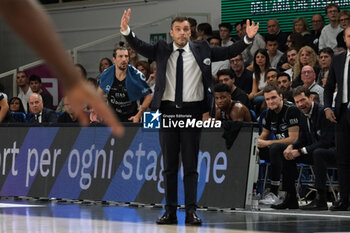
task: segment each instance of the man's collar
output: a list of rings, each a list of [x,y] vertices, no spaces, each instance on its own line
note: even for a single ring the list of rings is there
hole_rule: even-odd
[[[305,114],[304,115],[309,118],[311,118],[314,106],[314,102],[312,102],[312,105],[310,109],[309,113]]]
[[[189,52],[190,51],[189,42],[181,49],[184,49],[185,52]],[[176,50],[180,48],[176,46],[175,42],[173,42],[173,51],[177,51]]]

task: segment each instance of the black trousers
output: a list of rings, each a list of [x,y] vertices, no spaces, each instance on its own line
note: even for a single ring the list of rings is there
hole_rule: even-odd
[[[320,148],[315,149],[312,154],[313,158],[313,168],[315,175],[315,188],[320,192],[325,193],[326,191],[327,172],[327,167],[332,167],[336,166],[336,149],[333,147],[328,149]]]
[[[338,174],[340,189],[340,194],[341,198],[345,198],[348,199],[350,194],[350,154],[349,150],[350,140],[350,121],[347,114],[350,114],[347,109],[346,104],[343,104],[341,108],[340,115],[337,119],[337,123],[335,128],[336,132],[335,133],[336,140],[337,158],[336,156],[338,170]]]
[[[165,185],[166,211],[175,212],[178,204],[177,191],[178,172],[180,163],[180,157],[182,162],[184,171],[184,179],[183,177],[185,196],[185,205],[186,211],[196,210],[198,174],[197,170],[199,146],[201,130],[197,128],[188,128],[172,127],[170,128],[164,128],[160,129],[159,134],[160,143],[162,150],[164,165],[164,169],[163,174]],[[167,101],[162,102],[160,110],[162,114],[162,118],[167,124],[169,126],[170,118],[172,122],[179,121],[186,121],[187,118],[201,120],[202,118],[201,107],[201,103],[192,103],[184,104],[184,108],[176,108],[174,104]]]

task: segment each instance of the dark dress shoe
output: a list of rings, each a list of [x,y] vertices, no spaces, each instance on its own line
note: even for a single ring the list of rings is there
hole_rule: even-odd
[[[165,212],[161,218],[157,219],[156,223],[159,224],[177,224],[177,218],[176,213]]]
[[[350,202],[344,199],[340,199],[340,200],[334,203],[330,208],[331,211],[345,211],[349,208],[350,204]]]
[[[301,206],[300,209],[303,210],[313,211],[328,210],[327,202],[325,200],[317,199],[317,198],[315,199],[310,203],[304,206]]]
[[[299,207],[297,199],[295,195],[293,195],[287,194],[283,202],[279,204],[275,205],[271,205],[271,208],[276,209],[298,209]]]
[[[200,225],[202,224],[202,220],[197,216],[195,211],[191,211],[186,213],[185,224],[188,225]]]

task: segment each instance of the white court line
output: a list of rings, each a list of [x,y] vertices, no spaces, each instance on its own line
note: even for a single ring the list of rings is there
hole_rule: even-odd
[[[23,207],[43,207],[46,205],[36,205],[22,204],[18,204],[4,203],[0,203],[0,208],[8,208]]]
[[[320,214],[304,213],[286,212],[276,212],[258,211],[251,211],[235,210],[231,210],[230,213],[235,213],[254,214],[259,214],[274,215],[293,216],[316,217],[337,218],[341,218],[350,219],[350,215],[344,215]]]

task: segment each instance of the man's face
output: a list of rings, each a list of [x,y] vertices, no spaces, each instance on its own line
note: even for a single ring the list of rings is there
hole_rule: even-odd
[[[113,61],[115,65],[118,69],[123,71],[127,69],[127,66],[129,62],[129,59],[128,50],[117,50],[116,53],[115,57],[113,57]]]
[[[221,46],[220,42],[221,41],[215,38],[212,38],[209,43],[211,43],[209,44],[213,47],[220,47]]]
[[[315,31],[319,31],[323,28],[324,24],[324,20],[323,22],[321,15],[317,14],[316,14],[312,16],[312,20],[311,21],[312,27]]]
[[[344,32],[344,40],[346,44],[346,46],[348,49],[349,51],[350,49],[350,28],[347,28]]]
[[[229,75],[220,75],[218,78],[219,82],[227,85],[232,89],[232,88],[234,84],[234,79],[231,79]]]
[[[338,13],[339,13],[337,8],[336,7],[332,7],[328,9],[327,8],[327,12],[326,17],[331,21],[336,21],[337,19],[337,17]]]
[[[321,52],[320,55],[320,60],[321,68],[324,69],[329,69],[331,63],[331,59],[332,59],[331,55],[327,53]]]
[[[220,27],[219,29],[219,33],[220,37],[222,40],[226,40],[230,38],[230,33],[231,33],[228,28],[224,27]]]
[[[275,71],[271,71],[266,74],[267,85],[277,85],[277,72]]]
[[[231,102],[231,97],[230,93],[226,92],[215,92],[215,100],[216,104],[218,107],[218,108],[222,109],[226,109],[229,105]]]
[[[237,34],[241,39],[242,37],[242,28],[240,24],[238,24],[235,28],[235,30]]]
[[[244,68],[244,63],[242,58],[240,57],[242,56],[238,56],[234,57],[230,59],[230,63],[231,67],[234,72],[241,72]]]
[[[24,72],[20,72],[16,74],[16,83],[18,87],[23,87],[27,86],[28,82],[28,79],[25,73]]]
[[[182,48],[187,44],[191,35],[191,31],[189,22],[188,21],[185,21],[181,22],[174,22],[170,31],[170,34],[174,42],[177,47]]]
[[[67,97],[68,96],[64,97],[64,105],[65,111],[69,114],[73,115],[75,112],[74,113],[74,109],[71,105],[71,102],[69,98]]]
[[[295,63],[297,55],[297,51],[293,49],[293,50],[287,52],[287,59],[289,64],[293,66]]]
[[[309,113],[312,106],[312,97],[307,97],[304,92],[294,97],[294,100],[296,105],[304,114],[308,114]]]
[[[281,108],[283,104],[282,95],[278,95],[277,91],[275,90],[273,90],[267,93],[264,93],[264,95],[268,110],[269,109],[275,111]]]
[[[315,81],[316,75],[312,67],[307,65],[302,68],[301,75],[301,79],[306,87],[310,87],[313,83]]]
[[[279,29],[279,25],[277,21],[273,19],[269,20],[267,23],[268,33],[272,35],[273,35],[277,34],[280,28]]]
[[[282,76],[278,77],[278,86],[281,90],[283,92],[289,91],[292,83],[287,76]]]
[[[42,111],[43,107],[43,102],[38,95],[39,94],[32,94],[29,98],[28,102],[29,104],[29,108],[30,112],[34,113],[36,115],[40,113]]]
[[[269,53],[270,54],[275,55],[277,53],[278,43],[277,41],[267,41],[266,46],[266,48]]]
[[[310,53],[305,50],[303,50],[300,55],[300,62],[302,65],[306,65],[310,63],[311,61],[311,57]]]
[[[30,81],[29,85],[30,85],[31,90],[35,93],[39,93],[41,88],[41,83],[38,81]]]

